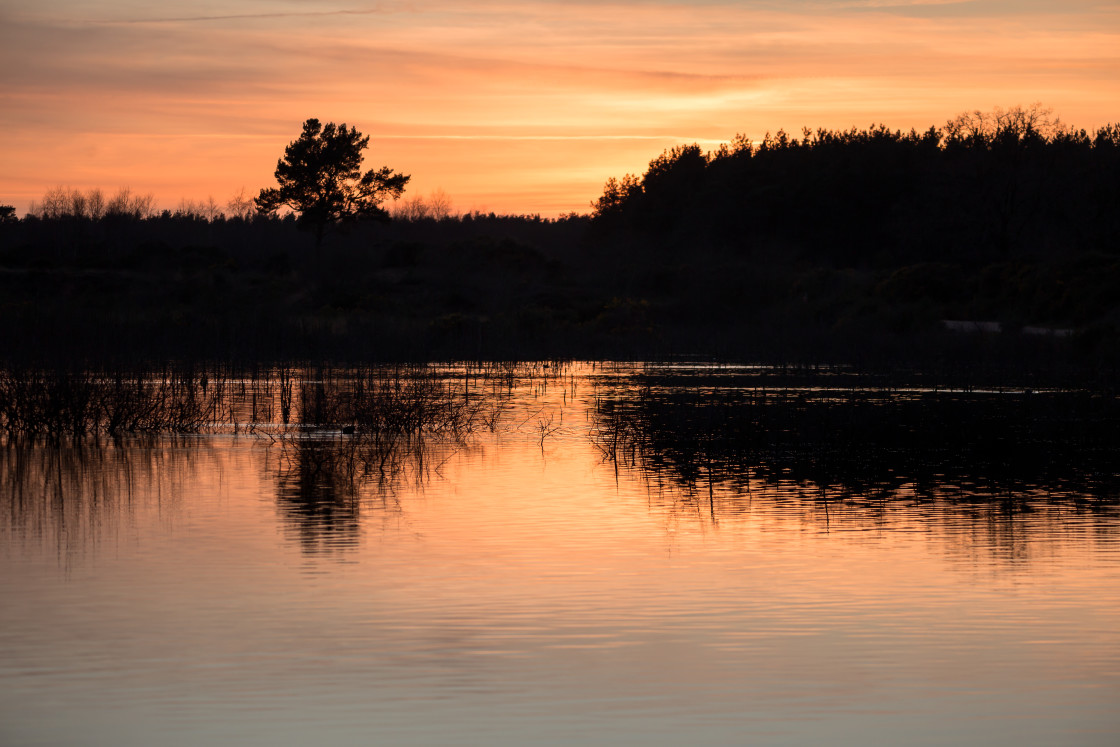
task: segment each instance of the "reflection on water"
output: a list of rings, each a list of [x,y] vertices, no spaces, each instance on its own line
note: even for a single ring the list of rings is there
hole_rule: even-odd
[[[163,517],[171,517],[202,475],[219,476],[225,471],[224,454],[210,441],[195,438],[165,437],[137,439],[126,442],[95,439],[49,443],[37,442],[9,442],[0,447],[0,538],[5,546],[15,549],[30,543],[48,549],[69,562],[83,558],[110,537],[118,536],[121,531],[144,521],[136,514],[153,512]]]
[[[687,484],[705,477],[744,483],[748,474],[770,480],[791,479],[859,498],[870,493],[888,493],[908,483],[924,495],[951,483],[985,499],[1038,486],[1067,495],[1104,499],[1115,498],[1120,488],[1120,431],[1120,399],[1086,392],[969,392],[806,387],[776,388],[757,377],[733,379],[718,386],[695,386],[661,375],[630,378],[622,387],[603,391],[596,403],[596,441],[607,457],[641,461],[644,471],[669,472]]]
[[[291,412],[316,411],[318,424],[182,437],[7,443],[0,456],[0,742],[150,744],[244,743],[570,743],[574,741],[673,744],[872,742],[897,743],[1112,744],[1120,731],[1115,705],[1120,689],[1120,547],[1114,402],[1077,395],[946,393],[761,385],[759,371],[681,382],[662,369],[575,367],[472,380],[466,400],[444,397],[437,376],[396,402],[463,404],[454,429],[389,428],[372,420],[412,406],[360,410],[350,382],[296,375]],[[461,370],[448,378],[465,389]]]
[[[701,379],[663,370],[634,376],[599,389],[592,438],[607,460],[647,482],[657,504],[666,510],[718,522],[753,513],[762,504],[789,520],[811,522],[832,529],[869,531],[905,522],[917,531],[939,526],[973,537],[977,546],[1013,558],[1025,558],[1033,531],[1053,536],[1056,528],[1114,532],[1116,522],[1082,524],[1078,518],[1117,517],[1120,492],[1120,404],[1115,397],[1083,392],[1035,392],[1027,390],[977,392],[776,385],[758,372]]]
[[[470,446],[457,437],[452,439],[423,436],[376,439],[363,438],[362,434],[314,433],[282,437],[270,459],[275,459],[276,495],[284,526],[298,536],[302,548],[308,552],[344,549],[355,545],[360,535],[360,516],[363,510],[368,514],[393,515],[401,511],[400,489],[422,489],[424,484],[438,475],[438,469],[449,456]]]
[[[286,527],[292,528],[306,551],[313,552],[323,549],[344,548],[355,544],[359,535],[360,502],[358,495],[360,482],[355,457],[342,443],[312,439],[300,439],[287,443],[278,472],[277,498]]]

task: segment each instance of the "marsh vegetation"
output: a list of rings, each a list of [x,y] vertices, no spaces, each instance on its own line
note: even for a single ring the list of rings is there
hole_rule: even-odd
[[[271,436],[303,432],[336,432],[356,440],[391,441],[421,437],[458,439],[480,428],[495,429],[505,399],[517,384],[544,375],[558,375],[558,363],[469,363],[452,367],[444,366],[285,364],[270,367],[177,364],[156,367],[138,366],[95,369],[12,367],[0,369],[0,434],[9,439],[69,439],[106,436],[219,433],[245,433]]]
[[[0,389],[0,469],[9,532],[66,522],[76,543],[125,509],[119,502],[141,488],[150,492],[166,481],[193,480],[225,470],[215,464],[232,447],[258,454],[286,533],[308,553],[335,552],[356,546],[367,523],[400,519],[400,495],[442,484],[447,463],[461,464],[505,443],[525,444],[544,461],[594,445],[601,466],[644,484],[652,507],[682,519],[710,524],[760,510],[825,527],[870,527],[894,514],[921,515],[926,522],[980,523],[1012,543],[1025,515],[1047,527],[1080,515],[1120,517],[1120,399],[1103,391],[1023,388],[963,389],[831,368],[724,367],[707,365],[563,364],[551,363],[413,367],[287,366],[254,369],[172,369],[63,374],[8,372]]]

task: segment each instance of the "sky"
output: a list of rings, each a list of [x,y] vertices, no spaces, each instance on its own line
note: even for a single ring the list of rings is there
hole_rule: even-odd
[[[767,131],[870,126],[927,129],[965,111],[1043,103],[1071,125],[1088,129],[1120,120],[1120,2],[1109,0],[702,0],[692,2],[651,0],[523,0],[362,2],[342,0],[37,0],[0,0],[0,202],[23,212],[53,186],[151,192],[161,207],[212,197],[221,204],[243,189],[248,195],[273,184],[276,162],[307,118],[350,124],[371,137],[366,167],[387,166],[412,176],[408,197],[444,190],[457,211],[556,214],[587,211],[609,177],[641,172],[664,149],[692,141],[711,149],[741,133],[758,141]]]

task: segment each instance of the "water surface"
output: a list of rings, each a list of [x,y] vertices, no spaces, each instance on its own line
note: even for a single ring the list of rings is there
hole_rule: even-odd
[[[340,457],[341,433],[310,432],[294,440],[230,433],[15,447],[0,451],[0,740],[5,744],[523,744],[527,743],[758,744],[878,743],[1115,744],[1120,729],[1120,524],[1114,502],[1068,481],[998,484],[967,470],[859,489],[799,473],[796,465],[693,446],[666,452],[661,441],[606,453],[602,402],[650,390],[622,373],[578,368],[562,377],[517,380],[496,422],[461,439],[413,443],[377,466]]]

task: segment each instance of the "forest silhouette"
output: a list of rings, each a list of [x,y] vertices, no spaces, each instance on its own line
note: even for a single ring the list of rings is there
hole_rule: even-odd
[[[610,179],[588,214],[551,219],[425,209],[415,197],[386,224],[380,205],[343,223],[300,220],[298,213],[261,212],[243,193],[225,206],[208,203],[157,212],[150,196],[59,188],[48,192],[26,217],[0,211],[0,281],[3,285],[0,344],[8,361],[203,358],[365,360],[712,357],[776,363],[836,363],[856,366],[1025,370],[1104,377],[1120,363],[1120,124],[1089,131],[1070,129],[1036,106],[965,114],[938,128],[906,132],[885,128],[780,132],[755,143],[741,136],[709,154],[696,145],[680,145],[653,159],[643,175]]]

